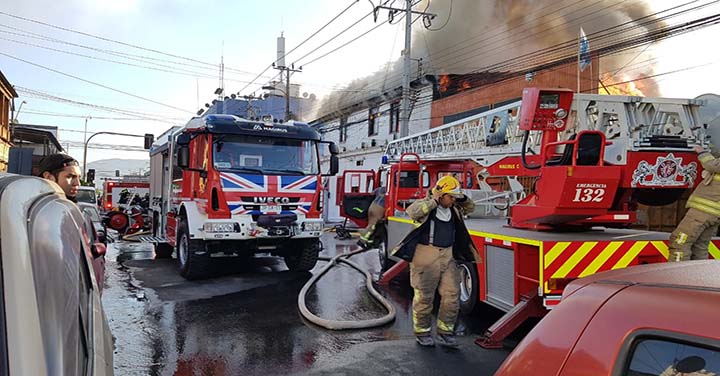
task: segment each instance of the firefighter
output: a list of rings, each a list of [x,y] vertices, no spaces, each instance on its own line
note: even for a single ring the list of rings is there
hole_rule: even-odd
[[[444,347],[458,348],[454,332],[454,327],[459,309],[459,294],[460,276],[457,261],[472,262],[481,262],[477,250],[473,244],[463,220],[463,215],[472,212],[475,205],[462,191],[458,180],[451,176],[443,176],[429,193],[427,198],[415,202],[407,208],[408,216],[421,224],[410,232],[393,251],[394,255],[410,262],[411,284],[414,290],[413,307],[413,325],[417,343],[422,346],[434,346],[435,342],[431,333],[432,321],[432,312],[436,289],[440,295],[440,307],[438,312],[436,326],[437,342]]]
[[[77,204],[76,197],[80,183],[81,172],[78,161],[66,154],[57,153],[48,155],[41,160],[39,164],[39,177],[52,181],[58,184],[65,194],[67,199]]]
[[[708,259],[708,250],[710,239],[717,233],[720,222],[720,160],[712,154],[718,155],[717,151],[713,150],[713,154],[696,145],[695,150],[698,154],[698,158],[703,167],[702,180],[690,197],[686,205],[688,210],[680,223],[670,236],[669,245],[669,261],[695,260],[700,259],[704,260]]]
[[[377,222],[384,218],[385,210],[384,206],[385,204],[385,197],[386,189],[383,187],[378,187],[373,192],[375,197],[368,210],[368,224],[357,243],[364,249],[367,249],[373,246],[373,237]]]

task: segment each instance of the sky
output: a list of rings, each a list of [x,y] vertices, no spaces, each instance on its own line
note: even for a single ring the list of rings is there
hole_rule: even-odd
[[[24,101],[17,118],[20,123],[58,126],[61,143],[70,145],[69,153],[81,160],[84,136],[103,131],[137,134],[152,133],[157,136],[174,125],[182,125],[201,107],[215,98],[213,93],[219,85],[218,66],[222,56],[225,66],[225,93],[262,94],[260,87],[274,77],[276,70],[268,69],[251,85],[245,84],[257,77],[276,58],[276,38],[283,32],[288,52],[343,11],[348,9],[328,26],[286,57],[286,62],[302,68],[302,72],[294,74],[291,81],[302,85],[301,91],[321,96],[341,92],[347,83],[381,70],[389,63],[399,58],[403,43],[403,21],[394,25],[384,24],[351,44],[315,61],[321,55],[373,28],[385,19],[387,13],[380,13],[377,24],[367,15],[378,0],[284,0],[218,0],[206,1],[176,0],[32,0],[18,1],[2,0],[0,19],[0,70],[19,92],[16,108]],[[663,96],[692,97],[709,92],[720,92],[720,81],[716,74],[720,60],[720,50],[714,46],[720,29],[716,26],[648,46],[644,51],[625,53],[616,63],[628,62],[627,72],[647,55],[657,59],[656,73],[693,68],[656,78]],[[112,158],[147,159],[147,152],[121,150],[123,145],[143,146],[140,138],[97,135],[91,143],[122,145],[110,150],[89,149],[88,161]],[[430,0],[428,10],[438,13],[437,23],[444,22],[453,0]],[[450,12],[447,40],[473,16]],[[652,0],[652,9],[665,9],[678,3],[666,0]],[[315,49],[359,19],[358,24],[325,46]],[[717,7],[706,10],[709,14],[719,12]],[[403,6],[404,1],[396,0],[393,6]],[[60,28],[70,29],[87,34],[74,33]],[[428,0],[416,6],[423,9]]]

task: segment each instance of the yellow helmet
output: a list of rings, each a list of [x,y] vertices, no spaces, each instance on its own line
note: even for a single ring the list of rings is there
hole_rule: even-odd
[[[440,192],[444,194],[450,194],[457,197],[462,196],[463,194],[460,184],[458,180],[452,176],[446,175],[439,179],[434,189],[436,192]]]

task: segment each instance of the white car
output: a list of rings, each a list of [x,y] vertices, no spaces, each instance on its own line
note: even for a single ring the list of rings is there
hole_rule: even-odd
[[[87,203],[97,205],[97,193],[95,188],[90,186],[80,186],[77,193],[76,198],[79,203]]]
[[[79,208],[67,199],[58,185],[40,178],[0,173],[0,298],[0,375],[113,375],[112,359],[113,349],[112,338],[101,303],[100,293],[93,268],[92,248],[85,235],[84,217]]]

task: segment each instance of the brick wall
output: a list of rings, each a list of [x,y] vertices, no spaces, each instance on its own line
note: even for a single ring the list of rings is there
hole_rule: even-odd
[[[577,63],[571,63],[535,73],[531,81],[527,81],[524,76],[517,77],[480,87],[467,90],[443,99],[433,100],[431,127],[435,127],[443,124],[443,117],[521,97],[523,89],[527,87],[548,87],[555,88],[559,87],[577,90]],[[598,60],[596,56],[593,61],[591,66],[585,69],[580,76],[580,91],[587,93],[597,93],[598,83]]]

